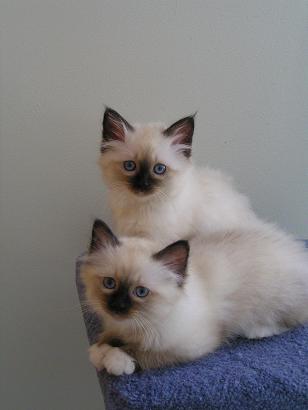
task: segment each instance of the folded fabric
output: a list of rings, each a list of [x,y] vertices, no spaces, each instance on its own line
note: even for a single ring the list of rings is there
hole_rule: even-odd
[[[193,362],[163,369],[138,372],[128,376],[115,377],[109,375],[104,371],[98,373],[99,381],[104,397],[107,410],[198,410],[205,409],[236,410],[243,409],[252,410],[256,409],[269,410],[308,410],[308,324],[286,332],[278,336],[257,340],[237,339],[223,346],[215,352]],[[100,331],[100,322],[95,315],[85,311],[84,318],[90,343],[94,343]],[[76,278],[80,300],[84,302],[84,289],[79,276],[80,263],[78,260]]]

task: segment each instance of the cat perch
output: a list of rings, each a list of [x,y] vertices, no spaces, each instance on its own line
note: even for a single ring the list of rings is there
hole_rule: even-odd
[[[294,409],[301,410],[308,409],[308,324],[284,333],[280,335],[260,340],[238,339],[224,346],[213,353],[193,362],[163,369],[137,372],[129,376],[114,377],[109,375],[104,371],[98,372],[98,378],[103,394],[107,410],[187,410],[218,409],[222,410],[243,409],[255,410],[260,409],[283,410]],[[84,312],[84,318],[90,344],[94,343],[100,331],[100,323],[95,314]],[[76,280],[80,301],[84,302],[84,289],[80,279],[80,261],[77,261]]]

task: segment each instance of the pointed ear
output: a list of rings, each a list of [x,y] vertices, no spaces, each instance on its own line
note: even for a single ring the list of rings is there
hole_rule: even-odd
[[[103,123],[103,129],[102,136],[104,141],[109,141],[113,140],[120,141],[124,142],[125,138],[126,131],[134,131],[134,128],[118,113],[112,109],[107,107],[104,114]]]
[[[178,282],[180,286],[183,284],[187,273],[187,265],[189,254],[190,249],[188,241],[180,240],[168,246],[152,256],[154,259],[160,262],[170,270],[174,272],[178,277]]]
[[[195,113],[194,115],[183,118],[173,124],[163,132],[164,135],[173,139],[172,144],[179,144],[186,145],[187,149],[182,150],[183,154],[187,157],[191,157],[191,148],[194,129],[194,121]]]
[[[99,250],[108,246],[118,246],[120,243],[109,227],[102,221],[98,219],[97,218],[94,222],[92,230],[92,236],[90,245],[89,249],[89,253],[93,253]]]

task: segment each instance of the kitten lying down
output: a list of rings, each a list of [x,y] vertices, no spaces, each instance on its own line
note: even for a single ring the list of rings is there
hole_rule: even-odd
[[[301,244],[267,226],[267,230],[243,230],[213,234],[203,240],[178,241],[158,251],[152,241],[131,237],[117,239],[104,222],[96,220],[93,227],[92,238],[89,254],[84,261],[82,276],[86,289],[87,302],[103,320],[104,330],[98,342],[90,347],[90,360],[97,369],[105,369],[110,373],[116,375],[133,373],[137,365],[144,369],[157,367],[196,359],[214,350],[227,338],[237,335],[253,338],[260,338],[278,334],[293,326],[308,321],[308,258]]]

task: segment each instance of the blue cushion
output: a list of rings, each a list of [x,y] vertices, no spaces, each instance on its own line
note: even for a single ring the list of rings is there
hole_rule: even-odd
[[[98,373],[99,380],[103,393],[107,410],[156,410],[160,409],[169,410],[198,410],[205,409],[236,410],[240,409],[303,410],[308,410],[308,325],[291,330],[280,335],[260,340],[237,339],[223,346],[215,352],[201,359],[190,363],[162,369],[138,372],[128,376],[117,377],[108,375],[103,371]],[[100,330],[100,324],[95,314],[84,312],[84,318],[90,343],[94,343]],[[77,261],[77,284],[80,300],[84,301],[84,289],[79,276],[80,262]]]

